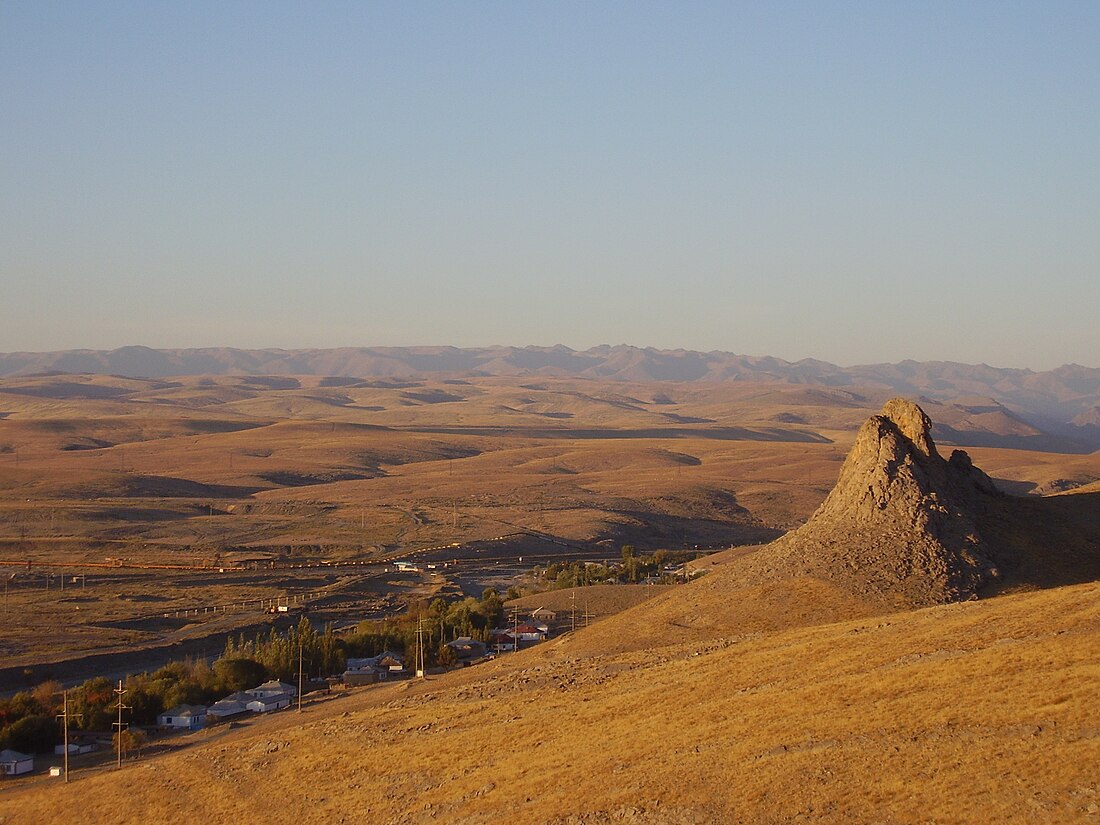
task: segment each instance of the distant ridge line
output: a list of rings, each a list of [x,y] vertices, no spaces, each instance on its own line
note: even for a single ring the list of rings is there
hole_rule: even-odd
[[[861,388],[936,399],[982,398],[1004,403],[1038,421],[1065,423],[1075,418],[1090,426],[1093,419],[1100,419],[1100,369],[1068,364],[1046,372],[941,361],[884,363],[844,367],[812,358],[793,362],[770,356],[748,356],[728,352],[603,345],[581,351],[561,345],[551,346],[461,348],[448,346],[356,347],[322,349],[154,348],[133,345],[111,350],[78,350],[0,353],[0,378],[48,373],[118,375],[136,378],[206,375],[266,376],[275,375],[344,376],[358,378],[419,379],[438,377],[530,376],[646,382],[743,381],[808,384],[837,388]]]

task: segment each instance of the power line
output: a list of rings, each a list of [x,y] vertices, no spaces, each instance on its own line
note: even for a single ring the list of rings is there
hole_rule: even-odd
[[[117,767],[121,768],[122,762],[123,738],[123,733],[124,729],[128,729],[128,723],[124,727],[123,718],[123,709],[131,709],[131,706],[123,705],[122,696],[128,691],[124,689],[121,678],[118,682],[118,688],[114,690],[118,697],[118,721],[112,724],[118,728],[117,755]]]
[[[303,644],[299,635],[298,691],[297,698],[298,707],[297,708],[298,713],[302,713],[303,671]]]
[[[69,714],[68,707],[67,690],[62,691],[63,699],[63,708],[62,713],[57,715],[63,721],[64,773],[64,782],[68,784],[69,778],[69,748],[68,721],[70,717],[75,717],[82,720],[84,714]]]
[[[422,617],[418,617],[418,621],[416,633],[417,638],[415,652],[416,676],[424,679],[426,671],[424,640],[424,636],[423,621]]]

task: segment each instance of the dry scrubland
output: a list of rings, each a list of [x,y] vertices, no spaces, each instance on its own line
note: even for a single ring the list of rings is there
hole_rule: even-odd
[[[658,547],[760,543],[801,525],[775,544],[740,547],[701,564],[710,573],[683,588],[589,593],[598,613],[623,611],[546,645],[424,682],[381,686],[255,723],[241,731],[193,735],[191,747],[116,771],[78,773],[71,786],[39,779],[0,791],[0,822],[37,823],[80,809],[85,821],[392,822],[1100,822],[1100,718],[1094,700],[1100,669],[1100,587],[1096,580],[1099,456],[1018,451],[1018,423],[946,403],[930,409],[952,440],[982,443],[969,452],[1003,491],[1066,494],[1010,500],[984,487],[985,476],[936,457],[915,413],[863,422],[885,400],[870,394],[787,386],[630,384],[489,378],[395,386],[322,387],[322,379],[192,379],[164,382],[48,377],[0,382],[0,506],[4,552],[73,563],[108,555],[157,560],[366,559],[446,541],[476,544],[517,525],[578,543],[602,539]],[[114,607],[151,588],[112,581]],[[977,591],[994,599],[911,609]],[[565,591],[532,600],[560,609],[573,602]],[[892,595],[882,583],[906,582]]]
[[[804,517],[826,493],[863,402],[846,393],[808,397],[801,389],[608,385],[584,381],[480,379],[413,382],[363,381],[304,378],[228,377],[141,380],[106,376],[51,375],[0,380],[0,560],[28,562],[3,598],[6,631],[0,639],[4,667],[19,669],[46,661],[190,639],[189,654],[219,647],[205,635],[256,624],[257,609],[175,620],[175,611],[311,592],[344,592],[342,619],[401,606],[373,598],[372,585],[349,581],[344,573],[261,576],[95,568],[114,563],[218,567],[267,562],[369,561],[427,547],[508,537],[504,545],[536,562],[561,554],[563,546],[524,536],[519,530],[541,531],[584,547],[604,538],[610,556],[625,542],[647,547],[719,546],[772,537]],[[76,591],[45,580],[45,573],[87,574]],[[784,409],[811,401],[800,413],[814,426],[778,421]]]
[[[454,542],[471,545],[506,534],[505,546],[535,562],[562,553],[563,547],[517,533],[532,529],[584,547],[603,539],[610,555],[624,542],[644,548],[718,547],[765,541],[802,522],[827,494],[859,423],[882,403],[881,394],[778,384],[631,383],[549,378],[483,378],[404,381],[287,377],[188,377],[170,381],[101,376],[50,375],[0,379],[0,559],[59,564],[52,572],[87,573],[82,593],[47,591],[42,577],[13,582],[3,606],[7,626],[0,650],[10,668],[50,659],[160,641],[167,631],[189,639],[256,622],[255,612],[232,613],[215,627],[206,618],[165,628],[162,613],[321,590],[344,590],[344,614],[386,609],[365,586],[337,574],[308,577],[230,577],[212,583],[207,574],[106,574],[88,565],[118,562],[213,566],[282,561],[367,560]],[[1041,491],[1094,483],[1100,474],[1094,457],[984,448],[974,454],[1019,489]],[[1016,443],[1022,425],[1010,416],[971,404],[936,404],[935,418],[974,441]]]

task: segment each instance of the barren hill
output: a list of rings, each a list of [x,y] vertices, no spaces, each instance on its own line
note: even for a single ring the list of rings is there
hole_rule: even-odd
[[[1074,499],[1013,498],[998,491],[989,476],[974,466],[968,454],[956,449],[947,460],[939,454],[931,436],[931,422],[920,406],[895,398],[863,425],[829,496],[805,525],[742,561],[740,577],[808,576],[836,583],[854,595],[901,607],[920,607],[972,598],[1007,588],[1050,585],[1100,579],[1100,516],[1095,501],[1084,493]]]
[[[713,571],[703,580],[610,619],[593,651],[630,648],[657,639],[672,642],[702,639],[715,633],[751,633],[841,620],[960,601],[1012,590],[1100,580],[1100,501],[1094,491],[1048,497],[1012,497],[1000,492],[963,450],[943,459],[931,438],[932,423],[919,405],[895,398],[862,426],[828,497],[804,525],[766,546],[734,549],[708,568]]]

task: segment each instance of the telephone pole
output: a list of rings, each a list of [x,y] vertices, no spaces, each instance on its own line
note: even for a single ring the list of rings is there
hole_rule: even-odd
[[[69,783],[69,751],[68,721],[71,715],[81,719],[83,714],[71,714],[68,712],[67,695],[67,690],[63,690],[63,710],[61,714],[58,714],[58,718],[62,719],[63,725],[63,746],[64,782]]]
[[[576,592],[574,587],[571,593],[571,601],[572,605],[571,610],[571,623],[572,631],[575,632],[576,628]]]
[[[298,673],[297,712],[301,714],[302,710],[303,675],[303,647],[301,639],[299,637],[299,654]]]
[[[117,755],[117,767],[121,769],[122,761],[123,739],[123,730],[129,726],[123,723],[123,710],[131,707],[123,704],[122,695],[129,691],[125,690],[121,678],[118,682],[118,688],[114,690],[118,697],[118,721],[112,724],[118,728]]]
[[[426,673],[426,664],[425,657],[423,619],[418,617],[418,623],[416,633],[417,638],[416,647],[416,674],[418,678],[424,678]]]

